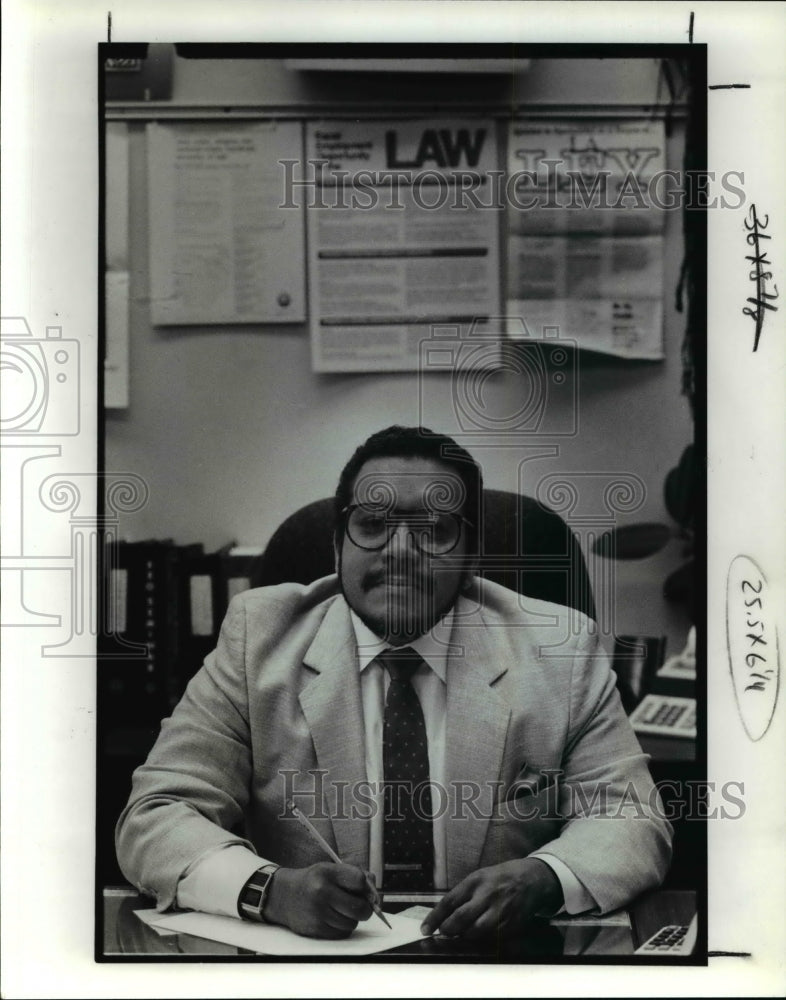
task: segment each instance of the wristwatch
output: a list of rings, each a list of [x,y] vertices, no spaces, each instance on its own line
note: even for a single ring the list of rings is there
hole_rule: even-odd
[[[261,923],[265,922],[263,911],[270,886],[273,876],[280,866],[273,864],[266,864],[258,869],[247,881],[239,894],[238,903],[238,913],[241,918]]]

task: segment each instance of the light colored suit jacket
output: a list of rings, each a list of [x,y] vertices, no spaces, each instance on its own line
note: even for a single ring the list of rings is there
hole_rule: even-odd
[[[369,830],[361,700],[354,635],[348,608],[332,576],[308,586],[289,584],[249,591],[232,600],[217,647],[191,682],[144,765],[135,773],[131,798],[117,826],[117,853],[125,876],[165,907],[173,904],[179,878],[206,853],[231,843],[242,843],[281,865],[300,868],[326,858],[294,819],[284,817],[286,797],[298,792],[298,803],[346,862],[368,868]],[[451,810],[447,834],[447,872],[451,887],[477,868],[528,855],[540,847],[565,862],[604,911],[618,907],[662,880],[670,859],[671,833],[637,741],[623,710],[606,657],[581,613],[522,596],[478,578],[456,604],[447,675],[447,801]]]

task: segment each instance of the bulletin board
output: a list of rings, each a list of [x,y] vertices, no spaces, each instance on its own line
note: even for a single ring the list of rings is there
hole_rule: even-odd
[[[501,108],[465,79],[460,92],[443,87],[427,110],[424,100],[351,105],[328,95],[314,103],[301,91],[289,107],[168,107],[113,109],[117,117],[145,119],[149,218],[150,313],[152,326],[172,328],[187,326],[283,325],[308,332],[313,372],[418,371],[426,330],[461,341],[480,333],[493,343],[550,338],[556,330],[579,348],[622,359],[656,361],[664,358],[664,213],[641,201],[667,165],[664,108],[598,104]],[[416,92],[408,74],[401,74],[403,97]],[[489,346],[479,364],[494,367],[498,357]]]

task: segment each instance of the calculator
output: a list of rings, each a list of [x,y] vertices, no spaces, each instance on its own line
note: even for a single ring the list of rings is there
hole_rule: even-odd
[[[697,918],[695,914],[689,925],[666,925],[659,930],[633,953],[637,955],[667,956],[686,955],[692,954],[696,942],[697,930]]]
[[[642,733],[696,739],[696,699],[690,698],[648,693],[630,715],[630,720],[635,731]]]

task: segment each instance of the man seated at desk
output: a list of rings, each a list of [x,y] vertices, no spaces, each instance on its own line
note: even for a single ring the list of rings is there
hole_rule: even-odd
[[[471,456],[448,437],[418,428],[391,427],[374,435],[358,448],[341,474],[336,495],[336,574],[309,585],[286,584],[247,591],[232,601],[216,648],[191,682],[144,765],[135,772],[132,794],[116,830],[118,855],[124,874],[163,909],[175,906],[284,924],[301,935],[343,937],[371,915],[368,871],[383,891],[448,890],[425,924],[424,931],[476,937],[499,933],[535,915],[616,909],[662,880],[669,864],[671,839],[641,750],[623,710],[607,660],[584,615],[522,596],[476,576],[482,473]],[[336,865],[286,809],[291,798],[344,862]]]

